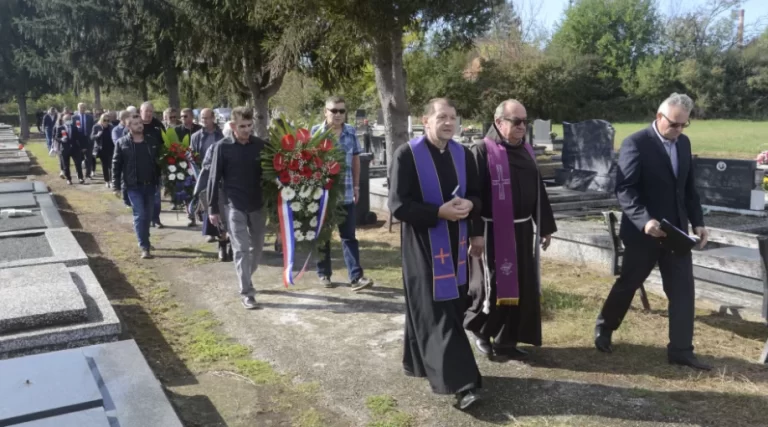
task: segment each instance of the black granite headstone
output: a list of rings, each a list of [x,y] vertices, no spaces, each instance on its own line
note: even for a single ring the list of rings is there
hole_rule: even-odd
[[[564,133],[564,141],[562,153],[563,169],[556,172],[556,182],[571,189],[583,191],[587,190],[609,192],[614,190],[616,178],[616,165],[613,147],[615,131],[609,122],[602,120],[590,120],[577,123],[563,123]]]
[[[700,197],[702,204],[739,209],[750,209],[751,192],[756,186],[756,162],[749,160],[719,159],[706,158],[694,158],[694,181]]]

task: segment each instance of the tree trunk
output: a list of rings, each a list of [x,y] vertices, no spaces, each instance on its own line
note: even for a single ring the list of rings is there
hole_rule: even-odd
[[[388,176],[395,149],[408,141],[408,131],[407,126],[409,111],[405,88],[405,74],[403,66],[402,29],[397,26],[393,26],[391,32],[375,41],[371,59],[374,67],[376,85],[378,90],[384,121],[386,148],[386,157]]]
[[[142,81],[140,85],[140,90],[142,98],[142,102],[145,102],[149,100],[148,87],[148,86],[146,81]]]
[[[20,137],[22,141],[27,141],[30,135],[28,118],[27,111],[27,96],[24,84],[18,84],[16,90],[16,96],[19,109]]]
[[[168,94],[169,106],[178,110],[181,108],[181,104],[179,90],[179,83],[177,70],[175,68],[174,64],[167,64],[164,72],[165,76],[166,89]]]
[[[100,110],[102,109],[101,100],[101,91],[100,86],[98,83],[94,83],[93,87],[94,99],[94,110]]]
[[[268,132],[269,118],[270,117],[268,105],[269,98],[263,95],[257,96],[253,96],[252,103],[253,101],[254,119],[254,130],[257,136],[268,141],[269,136]]]

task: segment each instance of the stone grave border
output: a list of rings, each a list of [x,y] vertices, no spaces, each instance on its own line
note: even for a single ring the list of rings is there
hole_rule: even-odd
[[[85,302],[88,320],[84,322],[66,325],[44,327],[0,336],[0,359],[22,355],[46,352],[66,348],[71,348],[116,340],[121,331],[120,322],[102,287],[88,265],[80,265],[67,267],[67,269]]]
[[[63,263],[68,267],[84,265],[88,265],[88,258],[78,243],[71,231],[67,228],[62,228],[37,229],[14,231],[0,233],[0,237],[5,238],[11,238],[15,236],[20,236],[44,233],[53,252],[53,256],[48,257],[28,259],[0,262],[0,268],[6,268],[56,263]]]

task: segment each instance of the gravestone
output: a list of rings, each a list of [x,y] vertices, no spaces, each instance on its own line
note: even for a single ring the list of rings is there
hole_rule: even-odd
[[[63,263],[39,266],[14,268],[0,270],[0,299],[4,308],[0,312],[0,334],[48,326],[69,324],[87,320],[87,311],[83,298]]]
[[[563,126],[565,135],[562,156],[563,168],[557,170],[555,178],[556,183],[570,189],[581,191],[592,191],[611,192],[615,189],[617,168],[613,148],[615,130],[609,122],[602,120],[591,120],[577,123],[564,123]]]
[[[67,266],[87,265],[88,259],[69,229],[65,228],[49,228],[40,230],[13,231],[0,233],[0,269],[36,265],[63,263]]]
[[[0,331],[0,359],[48,351],[114,341],[120,332],[120,324],[115,312],[98,281],[88,266],[67,267],[62,263],[0,269],[0,300],[3,308],[0,312],[0,322],[5,330]]]
[[[28,182],[30,181],[22,181],[18,182],[12,182],[0,183],[0,194],[11,193],[48,193],[48,189],[46,185],[42,182],[38,181]]]
[[[693,165],[694,169],[694,181],[703,205],[733,209],[763,211],[765,207],[765,199],[764,192],[760,186],[763,175],[763,171],[758,171],[756,163],[750,160],[721,159],[703,158],[695,157]]]
[[[543,146],[552,149],[552,141],[550,136],[551,128],[551,120],[544,120],[536,119],[533,123],[533,145]]]
[[[31,216],[8,217],[0,214],[0,232],[38,228],[57,228],[66,226],[51,195],[47,193],[47,189],[42,183],[20,182],[0,184],[0,211],[11,209],[23,210],[32,212]],[[33,227],[34,223],[40,226]]]
[[[47,427],[108,427],[113,426],[132,427],[181,427],[181,423],[135,342],[131,340],[16,358],[0,362],[0,426]]]

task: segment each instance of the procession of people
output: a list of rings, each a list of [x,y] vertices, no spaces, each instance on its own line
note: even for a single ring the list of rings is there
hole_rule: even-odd
[[[531,142],[526,139],[529,120],[525,106],[515,99],[504,100],[493,113],[493,122],[483,141],[468,147],[454,141],[458,120],[456,108],[449,98],[430,99],[423,111],[424,134],[400,146],[392,156],[388,208],[401,225],[402,275],[405,301],[404,374],[427,379],[434,393],[456,395],[456,406],[465,411],[481,398],[482,376],[472,348],[494,360],[527,359],[528,353],[519,344],[542,346],[547,339],[542,333],[540,252],[550,247],[557,225]],[[198,172],[193,200],[172,201],[186,210],[192,228],[199,221],[209,242],[218,244],[219,260],[234,262],[239,296],[246,310],[260,308],[252,278],[259,266],[269,214],[264,207],[262,153],[268,142],[254,135],[254,113],[250,107],[233,108],[230,121],[220,128],[210,107],[200,110],[200,123],[195,123],[192,109],[166,109],[163,122],[154,117],[154,105],[147,103],[94,117],[79,103],[77,115],[51,107],[40,121],[51,153],[59,156],[62,177],[72,185],[70,165],[73,160],[79,184],[93,179],[97,160],[101,161],[105,184],[133,210],[135,232],[142,258],[152,258],[150,227],[160,227],[161,171],[157,161],[164,130],[173,127],[180,138],[188,136]],[[707,240],[700,201],[693,182],[690,142],[683,132],[694,104],[687,95],[673,94],[661,103],[654,123],[624,140],[619,155],[616,194],[624,215],[620,231],[626,247],[624,267],[599,314],[595,331],[595,348],[601,352],[612,353],[612,333],[619,327],[637,290],[658,263],[670,302],[668,362],[709,371],[693,354],[694,293],[691,254],[665,245],[662,219],[684,230],[690,222],[703,247]],[[328,133],[344,158],[343,191],[338,202],[347,215],[338,226],[342,252],[353,292],[374,286],[374,281],[363,274],[360,251],[355,235],[355,209],[360,197],[360,145],[353,127],[345,123],[347,107],[342,97],[329,97],[324,104],[324,121],[312,127],[311,134]],[[317,248],[317,276],[322,287],[333,288],[329,240]]]

